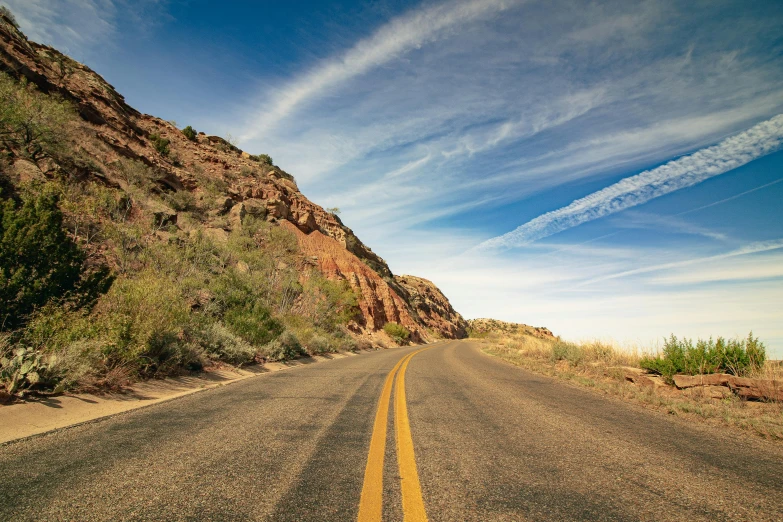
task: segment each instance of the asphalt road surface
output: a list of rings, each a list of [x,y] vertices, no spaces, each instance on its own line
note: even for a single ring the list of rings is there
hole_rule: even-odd
[[[480,353],[479,345],[463,341],[382,351],[269,374],[119,416],[0,447],[0,520],[226,520],[337,521],[346,520],[517,521],[526,520],[783,520],[783,449],[778,445],[685,422],[530,373]]]

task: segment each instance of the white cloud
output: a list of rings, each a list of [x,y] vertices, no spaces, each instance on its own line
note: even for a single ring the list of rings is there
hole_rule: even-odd
[[[758,124],[744,132],[726,139],[716,145],[670,162],[660,167],[637,174],[575,201],[567,206],[544,214],[520,226],[513,231],[483,242],[476,248],[485,249],[518,247],[582,224],[647,202],[653,199],[683,188],[692,186],[712,177],[722,174],[779,149],[783,143],[783,114]]]
[[[502,11],[519,2],[518,0],[464,0],[458,3],[448,2],[418,10],[393,20],[379,29],[373,36],[359,42],[342,56],[325,62],[282,87],[270,105],[258,111],[255,122],[241,134],[241,140],[246,141],[262,137],[298,106],[310,99],[323,95],[324,90],[378,67],[409,51],[420,47],[438,38],[440,34],[462,24]]]

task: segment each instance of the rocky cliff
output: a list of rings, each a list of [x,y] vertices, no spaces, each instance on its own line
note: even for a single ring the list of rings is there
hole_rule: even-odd
[[[31,42],[6,19],[0,26],[0,70],[15,78],[24,78],[42,92],[58,96],[73,103],[82,121],[75,131],[72,145],[84,160],[71,168],[78,168],[82,176],[96,178],[113,187],[124,187],[123,181],[110,166],[122,158],[141,162],[155,170],[159,190],[176,193],[188,192],[198,200],[208,197],[208,187],[220,189],[222,201],[200,226],[207,235],[220,239],[248,215],[284,226],[294,231],[303,251],[327,278],[346,280],[358,295],[360,314],[350,327],[357,333],[378,331],[387,322],[396,322],[411,330],[413,340],[425,340],[433,336],[456,338],[466,336],[464,321],[432,283],[413,277],[395,278],[386,263],[359,239],[339,218],[306,198],[299,190],[293,177],[281,169],[243,151],[222,138],[201,133],[190,139],[172,123],[141,113],[128,105],[121,94],[97,73],[50,47]],[[178,226],[177,213],[172,207],[152,210],[161,225]]]
[[[408,297],[407,301],[411,304],[419,318],[429,329],[448,338],[462,338],[467,337],[467,330],[468,324],[459,313],[454,310],[446,296],[429,280],[415,276],[403,275],[394,277],[395,281],[403,288]]]

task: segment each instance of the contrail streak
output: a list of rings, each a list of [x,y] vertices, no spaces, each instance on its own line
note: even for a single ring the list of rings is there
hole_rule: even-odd
[[[741,166],[778,150],[783,146],[783,113],[758,124],[743,132],[728,138],[715,145],[669,162],[661,166],[624,179],[608,187],[577,200],[566,206],[539,216],[510,232],[485,241],[473,249],[478,250],[519,247],[579,225],[647,202],[655,198],[692,186]]]

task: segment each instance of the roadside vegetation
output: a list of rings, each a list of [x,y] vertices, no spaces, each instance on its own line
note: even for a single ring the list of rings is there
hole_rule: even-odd
[[[0,74],[0,302],[0,391],[7,395],[115,388],[138,379],[165,376],[217,364],[241,365],[256,362],[284,360],[304,355],[357,349],[357,343],[345,328],[356,312],[356,296],[346,283],[329,281],[304,261],[293,232],[249,213],[229,225],[224,181],[210,179],[195,165],[192,174],[199,184],[198,197],[189,190],[175,191],[161,182],[163,175],[143,163],[122,158],[101,167],[80,156],[80,121],[70,103],[38,92],[34,87]],[[151,133],[149,141],[161,156],[173,154],[171,141]],[[195,131],[188,126],[182,133],[195,140]],[[271,157],[256,160],[271,163]]]
[[[410,336],[410,333],[405,327],[394,322],[389,322],[384,325],[383,330],[395,343],[400,344],[406,344]]]
[[[641,353],[637,350],[628,350],[603,342],[570,343],[553,337],[532,335],[528,333],[484,332],[470,336],[485,343],[485,352],[532,371],[566,380],[611,396],[632,401],[669,414],[700,420],[719,425],[736,427],[770,439],[783,440],[783,402],[774,400],[750,401],[732,393],[726,388],[727,393],[720,397],[711,396],[701,387],[680,390],[670,384],[673,376],[677,374],[695,375],[722,372],[777,383],[776,389],[783,387],[783,368],[778,361],[766,361],[764,345],[750,334],[745,340],[696,340],[669,338],[660,353]]]
[[[764,345],[751,332],[747,339],[725,339],[721,337],[707,340],[698,339],[695,343],[689,339],[678,339],[673,335],[665,341],[662,352],[655,356],[645,356],[639,362],[640,367],[663,376],[671,384],[674,374],[698,375],[718,373],[725,373],[738,376],[751,376],[763,369],[766,359],[766,351]]]

